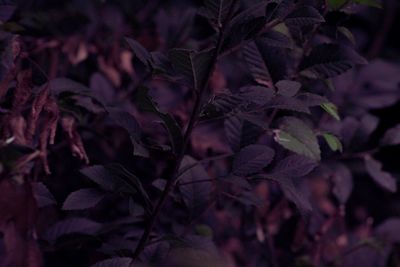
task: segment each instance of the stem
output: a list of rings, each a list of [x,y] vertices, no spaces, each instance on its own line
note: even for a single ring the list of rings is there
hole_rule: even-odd
[[[133,254],[131,265],[133,264],[145,247],[152,230],[160,212],[165,203],[168,196],[172,189],[174,188],[176,177],[190,139],[191,134],[198,119],[201,109],[203,101],[202,101],[206,91],[212,73],[216,64],[222,47],[225,27],[225,23],[219,30],[218,42],[217,43],[216,48],[212,57],[212,63],[208,67],[206,76],[207,80],[200,89],[194,104],[193,110],[190,117],[188,125],[184,134],[183,146],[176,159],[173,166],[173,170],[172,174],[168,180],[166,185],[162,193],[160,198],[157,203],[154,210],[150,216],[148,223],[145,229]],[[234,5],[236,1],[234,1],[230,7],[228,18],[232,17],[233,9]]]

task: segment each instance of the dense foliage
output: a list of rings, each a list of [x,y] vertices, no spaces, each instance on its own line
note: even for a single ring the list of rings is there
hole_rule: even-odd
[[[397,193],[398,161],[400,138],[399,102],[400,94],[400,51],[395,47],[398,40],[391,33],[399,6],[397,1],[357,0],[169,0],[23,1],[1,0],[0,8],[0,267],[77,266],[109,267],[156,266],[187,267],[254,266],[291,267],[354,266],[375,267],[400,266],[400,200]]]

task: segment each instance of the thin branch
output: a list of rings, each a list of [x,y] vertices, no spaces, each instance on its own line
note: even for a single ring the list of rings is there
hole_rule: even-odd
[[[130,265],[132,266],[135,261],[139,256],[144,249],[147,241],[151,233],[161,210],[164,205],[169,194],[174,187],[177,174],[183,158],[185,154],[190,138],[191,134],[198,119],[201,109],[203,101],[203,98],[208,87],[209,81],[216,64],[222,47],[224,36],[225,24],[219,29],[219,35],[217,45],[212,58],[212,63],[208,67],[206,76],[207,80],[199,91],[199,93],[195,101],[194,107],[190,117],[188,125],[184,134],[183,146],[176,159],[173,166],[173,170],[172,174],[168,180],[166,185],[162,193],[160,198],[157,203],[154,210],[150,216],[149,220],[136,248],[133,253],[132,261]],[[233,8],[236,1],[231,4],[228,17],[229,18],[233,15]]]

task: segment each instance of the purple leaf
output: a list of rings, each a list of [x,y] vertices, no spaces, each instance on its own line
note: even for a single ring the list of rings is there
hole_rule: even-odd
[[[317,165],[317,162],[311,158],[299,155],[290,155],[277,163],[275,167],[266,175],[269,177],[273,177],[277,179],[284,178],[295,178],[304,176],[311,172]]]
[[[106,110],[108,110],[110,118],[114,121],[114,123],[123,128],[129,133],[129,135],[136,139],[140,139],[141,129],[139,124],[137,121],[134,116],[127,112],[121,109],[115,108],[109,108]]]
[[[104,166],[99,165],[95,165],[93,166],[87,167],[81,170],[80,172],[97,184],[104,190],[107,191],[113,191],[115,188],[115,184],[110,173]]]
[[[60,237],[65,235],[76,234],[80,234],[93,235],[97,233],[101,229],[102,225],[98,223],[85,218],[72,218],[58,222],[47,230],[45,234],[45,238],[52,243],[56,241]]]
[[[353,179],[352,174],[348,167],[346,165],[342,164],[338,163],[340,164],[335,164],[331,166],[333,170],[332,171],[332,179],[334,186],[332,191],[335,196],[339,201],[342,204],[346,204],[346,203],[350,196],[353,189]]]
[[[125,38],[126,41],[131,49],[134,53],[137,58],[146,66],[149,66],[151,63],[152,59],[151,55],[147,50],[147,49],[143,47],[140,43],[130,38]]]
[[[256,173],[260,171],[265,167],[269,165],[273,158],[275,153],[272,149],[266,146],[262,145],[249,145],[241,150],[235,157],[233,161],[232,172],[235,175],[241,176],[245,176]]]
[[[277,87],[278,91],[277,93],[283,96],[290,97],[291,97],[297,94],[301,87],[301,85],[299,82],[287,80],[282,80],[278,82],[274,85]]]
[[[56,199],[55,201],[54,197],[48,189],[43,183],[39,182],[34,182],[36,183],[32,183],[33,190],[35,199],[36,199],[39,208],[40,207],[41,208],[46,206],[53,205],[57,204]]]
[[[195,52],[190,50],[180,49],[174,49],[169,52],[169,57],[175,70],[176,70],[190,80],[193,84],[195,90],[200,90],[206,83],[208,79],[208,69],[213,57],[214,50],[207,50],[199,52]]]
[[[312,210],[312,206],[307,197],[303,195],[303,194],[300,190],[294,183],[292,178],[284,177],[277,178],[271,177],[270,179],[274,180],[279,183],[286,197],[290,200],[295,204],[302,214],[303,216],[307,216]]]
[[[265,62],[263,56],[259,50],[258,44],[254,42],[252,42],[243,47],[243,51],[244,57],[249,67],[250,72],[256,82],[267,87],[271,87],[272,85],[272,79],[268,69],[268,67]]]
[[[368,173],[375,182],[381,187],[386,190],[390,192],[396,192],[397,190],[397,183],[395,178],[389,173],[382,170],[382,164],[378,161],[368,156],[364,158],[364,160],[365,166]]]
[[[244,87],[240,88],[239,97],[248,102],[251,104],[255,105],[255,107],[262,106],[266,104],[272,98],[274,93],[272,89],[270,88],[265,87],[261,86],[246,86],[248,87]]]
[[[0,5],[0,20],[1,22],[5,22],[11,18],[14,13],[16,9],[16,7],[17,6],[4,4]]]
[[[279,96],[275,96],[272,100],[268,102],[265,106],[266,109],[279,109],[293,111],[300,112],[308,114],[310,114],[310,111],[308,107],[301,101],[295,98],[291,97]]]
[[[332,44],[322,44],[313,48],[309,56],[305,58],[300,67],[302,70],[303,74],[312,78],[320,78],[324,79],[336,76],[341,74],[345,72],[353,67],[358,64],[367,64],[366,60],[363,58],[352,49],[348,47],[343,47],[338,45]]]
[[[288,15],[285,20],[285,23],[289,25],[302,26],[312,25],[314,24],[321,23],[325,21],[324,19],[318,11],[314,8],[310,6],[304,6],[297,9]]]
[[[189,208],[191,212],[195,215],[202,211],[205,208],[209,201],[213,190],[211,181],[206,181],[210,179],[210,178],[207,172],[201,164],[200,164],[194,159],[189,156],[185,156],[182,161],[180,168],[180,170],[186,170],[180,175],[179,182],[180,180],[180,185],[179,189],[182,194],[185,205]]]
[[[381,144],[384,145],[396,145],[400,144],[400,124],[399,124],[392,128],[388,129],[381,140]]]
[[[400,230],[399,232],[400,226],[400,218],[396,218],[395,217],[385,220],[383,223],[376,227],[375,232],[376,236],[390,242],[400,242]]]
[[[237,116],[229,116],[224,122],[224,128],[226,137],[229,144],[233,151],[238,151],[240,148],[242,132],[243,124],[243,120],[241,117]]]
[[[90,266],[92,267],[130,267],[132,262],[132,258],[124,257],[115,257],[117,258],[113,258],[102,261],[97,263],[93,265]]]
[[[98,190],[90,188],[86,189],[81,189],[71,193],[66,199],[63,204],[63,209],[66,210],[81,210],[91,208],[95,206],[105,197],[104,193]]]

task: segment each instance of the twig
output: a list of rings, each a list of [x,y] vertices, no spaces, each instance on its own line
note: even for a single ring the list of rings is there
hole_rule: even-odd
[[[173,170],[172,174],[168,180],[166,185],[162,193],[160,198],[157,203],[154,210],[150,216],[149,220],[136,248],[133,253],[132,261],[130,265],[132,266],[135,261],[143,250],[150,235],[152,230],[161,210],[164,205],[167,198],[169,194],[174,187],[176,177],[190,139],[190,137],[200,113],[203,100],[210,78],[215,66],[222,47],[225,27],[225,23],[219,30],[219,35],[217,45],[212,57],[212,61],[208,68],[206,74],[207,80],[200,89],[197,98],[196,98],[194,107],[190,117],[188,125],[184,134],[183,144],[182,148],[177,157],[174,163],[172,170]],[[229,19],[232,15],[234,5],[237,0],[231,4],[228,17]]]

